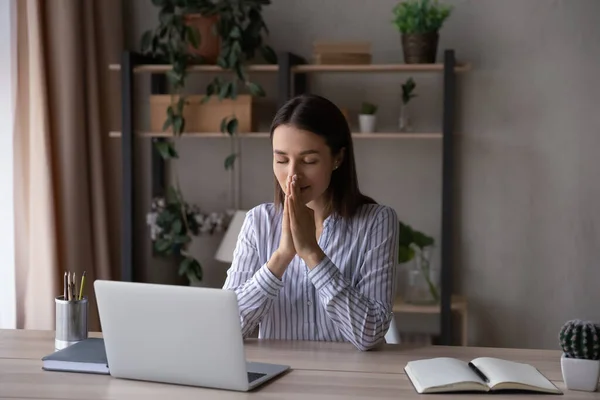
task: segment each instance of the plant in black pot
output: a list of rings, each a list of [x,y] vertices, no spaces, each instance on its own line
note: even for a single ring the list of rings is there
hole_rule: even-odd
[[[409,64],[436,63],[437,50],[439,38],[439,31],[445,21],[450,15],[452,10],[451,6],[441,4],[436,0],[406,0],[396,5],[393,10],[394,16],[393,22],[401,34],[401,38],[405,62]]]

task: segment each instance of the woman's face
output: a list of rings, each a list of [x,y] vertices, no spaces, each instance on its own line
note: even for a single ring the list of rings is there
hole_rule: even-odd
[[[303,203],[312,207],[319,204],[328,188],[332,172],[339,164],[341,157],[333,157],[329,148],[326,143],[324,138],[311,132],[306,131],[287,125],[280,125],[273,132],[273,170],[280,186],[285,194],[286,181],[288,176],[297,175],[297,183],[300,189],[300,196]]]

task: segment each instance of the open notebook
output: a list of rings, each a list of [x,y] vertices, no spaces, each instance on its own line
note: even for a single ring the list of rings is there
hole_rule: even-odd
[[[482,357],[474,359],[469,363],[454,358],[440,357],[435,358],[411,361],[407,363],[405,370],[413,385],[418,393],[437,393],[467,391],[487,392],[503,390],[527,391],[547,393],[562,394],[560,390],[534,367],[530,365],[491,357]]]

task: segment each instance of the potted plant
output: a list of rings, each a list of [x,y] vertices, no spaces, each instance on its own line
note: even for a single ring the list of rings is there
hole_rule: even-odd
[[[268,28],[262,17],[262,7],[270,4],[270,0],[246,0],[242,2],[203,0],[152,0],[154,5],[160,8],[158,26],[145,32],[141,40],[141,47],[144,54],[163,60],[173,67],[167,73],[170,85],[171,104],[166,109],[163,131],[172,130],[175,140],[181,135],[185,127],[184,109],[187,103],[183,93],[189,65],[210,63],[216,54],[216,64],[225,70],[233,72],[229,80],[217,75],[207,86],[203,100],[207,101],[215,95],[219,100],[228,99],[236,100],[239,93],[245,89],[253,96],[262,97],[266,94],[261,85],[250,80],[245,68],[248,62],[261,55],[266,62],[273,64],[277,63],[277,57],[272,48],[264,43],[263,34],[269,34]],[[174,140],[162,140],[156,142],[157,149],[165,159],[177,158]],[[220,128],[221,132],[233,135],[238,132],[238,120],[234,113],[222,119]],[[224,164],[226,170],[232,168],[237,155],[233,153],[226,158]],[[213,49],[216,41],[219,45],[217,53],[204,49],[203,45]],[[201,31],[211,31],[208,37],[201,36]],[[217,38],[215,39],[211,32],[216,32]],[[201,21],[197,25],[192,21]]]
[[[186,276],[191,283],[201,281],[203,273],[201,263],[188,252],[193,236],[199,236],[203,234],[212,234],[226,230],[231,218],[231,213],[203,213],[198,206],[186,203],[177,192],[171,189],[165,198],[156,198],[152,200],[151,210],[147,215],[146,221],[149,228],[154,251],[163,256],[176,256],[179,260],[179,267],[178,272],[180,276]]]
[[[402,93],[400,113],[399,122],[399,128],[401,132],[404,132],[412,130],[410,118],[409,103],[411,99],[417,96],[414,92],[416,85],[414,80],[411,76],[405,83],[401,85]]]
[[[186,252],[186,246],[195,234],[193,219],[197,217],[184,199],[179,183],[176,161],[179,157],[176,145],[185,128],[184,108],[189,105],[183,93],[189,67],[194,64],[210,64],[214,62],[226,71],[230,71],[227,79],[217,75],[207,86],[202,101],[207,101],[212,98],[236,100],[238,93],[245,89],[253,96],[264,96],[265,92],[260,85],[250,80],[246,71],[246,65],[260,55],[269,63],[277,63],[275,52],[263,41],[263,33],[268,34],[268,29],[262,17],[262,7],[270,4],[270,0],[245,0],[241,2],[205,0],[152,0],[153,4],[160,8],[158,26],[145,32],[141,39],[142,53],[171,65],[166,74],[169,84],[170,103],[166,109],[162,131],[172,131],[172,137],[154,141],[154,145],[164,160],[171,160],[173,169],[174,184],[169,186],[167,199],[161,199],[165,206],[152,210],[148,218],[156,222],[163,232],[170,232],[168,237],[157,237],[153,239],[155,250],[162,254],[178,254],[181,259],[180,274],[196,280],[202,277],[200,263]],[[220,131],[233,137],[238,131],[238,120],[233,112],[221,121]],[[237,154],[233,153],[225,157],[224,166],[228,170],[233,167]]]
[[[363,102],[361,106],[359,117],[359,125],[361,133],[370,133],[375,131],[376,125],[376,113],[378,108],[375,104],[368,102]]]
[[[451,6],[439,4],[437,0],[407,0],[397,4],[393,9],[394,18],[393,22],[401,34],[401,38],[405,63],[411,64],[428,63],[435,63],[439,38],[439,31],[445,21],[450,15],[452,10]]]
[[[410,267],[407,280],[408,286],[405,295],[405,301],[409,303],[423,304],[432,303],[438,303],[440,299],[439,291],[431,268],[430,261],[431,252],[429,251],[435,242],[433,238],[417,230],[413,229],[410,225],[400,222],[399,225],[399,246],[398,263],[405,264],[414,259],[415,261]]]
[[[562,327],[559,334],[559,342],[563,352],[561,359],[561,369],[564,383],[568,389],[575,390],[588,391],[592,392],[597,390],[600,373],[600,325],[591,322],[578,319],[574,319],[566,322]]]

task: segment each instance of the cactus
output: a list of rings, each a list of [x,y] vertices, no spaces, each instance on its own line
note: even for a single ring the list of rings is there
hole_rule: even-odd
[[[565,322],[560,331],[559,338],[560,344],[567,358],[573,358],[595,360],[600,360],[600,326],[589,321],[576,319]]]

